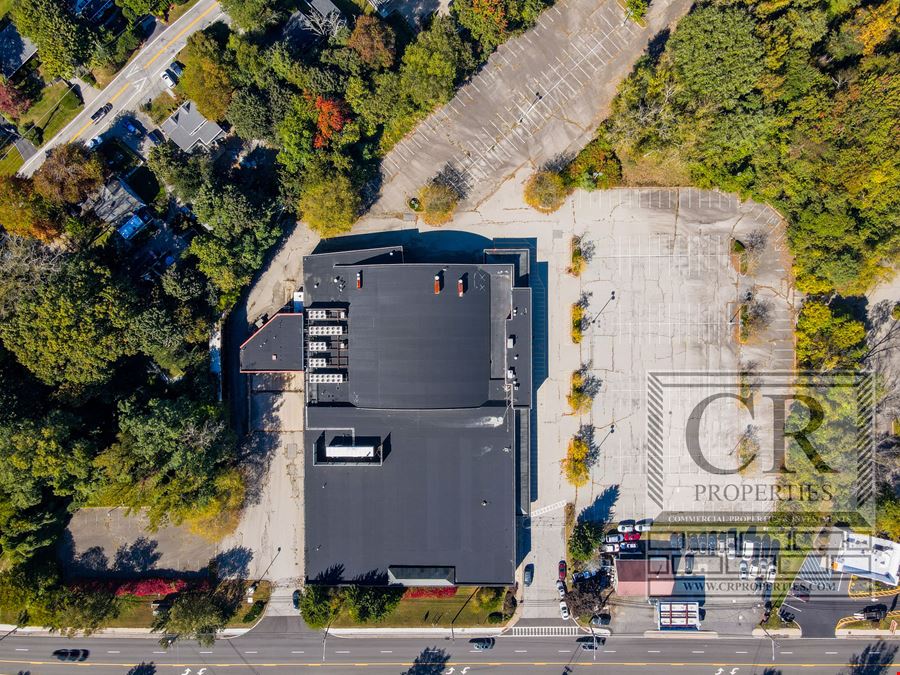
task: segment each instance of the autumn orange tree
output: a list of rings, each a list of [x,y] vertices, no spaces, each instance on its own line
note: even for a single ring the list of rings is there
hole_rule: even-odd
[[[315,148],[322,148],[330,141],[334,134],[340,132],[349,120],[349,116],[346,105],[343,101],[318,96],[315,101],[315,107],[317,114],[316,124],[317,130],[313,144]]]

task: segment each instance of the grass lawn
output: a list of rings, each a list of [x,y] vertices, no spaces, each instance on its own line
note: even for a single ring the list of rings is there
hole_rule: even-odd
[[[0,151],[0,175],[6,176],[10,176],[15,174],[24,162],[20,154],[14,145],[10,144]]]
[[[42,129],[44,142],[49,140],[84,108],[78,96],[69,90],[69,86],[64,82],[57,82],[44,88],[35,102],[19,121],[21,126],[33,125]]]
[[[168,118],[181,103],[183,99],[180,95],[172,96],[168,91],[164,91],[151,100],[150,105],[142,104],[141,109],[144,112],[158,125]]]
[[[13,4],[14,0],[0,0],[0,19],[6,16],[10,10]]]
[[[197,4],[198,0],[188,0],[182,4],[175,4],[168,13],[167,18],[167,22],[171,24],[186,13],[190,9]]]
[[[499,602],[487,603],[483,606],[478,604],[473,596],[479,587],[471,586],[459,586],[455,596],[448,598],[404,598],[390,615],[381,621],[367,623],[364,627],[450,627],[451,623],[455,627],[465,627],[497,625],[488,623],[488,616],[493,612],[499,611],[502,604],[502,593]],[[337,627],[359,627],[351,619],[346,609],[342,609],[332,626]]]

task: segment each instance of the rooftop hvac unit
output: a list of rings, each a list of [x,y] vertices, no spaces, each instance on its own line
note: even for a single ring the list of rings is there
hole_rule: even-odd
[[[331,336],[342,335],[344,332],[344,327],[341,325],[321,325],[311,324],[308,329],[310,336]]]
[[[311,357],[308,361],[308,366],[311,368],[326,368],[328,365],[328,359],[321,357]]]
[[[324,341],[312,341],[308,343],[308,351],[313,352],[321,352],[328,351],[328,343]]]
[[[325,451],[325,457],[328,459],[370,459],[375,457],[376,447],[373,445],[355,445],[351,446],[335,445],[327,445]]]
[[[441,281],[440,274],[434,274],[434,294],[436,295],[440,294],[441,290]]]
[[[307,309],[307,320],[324,320],[328,318],[328,314],[327,310],[321,309]]]
[[[310,373],[308,376],[308,381],[313,384],[343,383],[345,378],[343,373]]]
[[[362,287],[362,272],[358,271],[356,275],[356,285],[357,289],[361,289]]]
[[[343,309],[338,309],[340,310],[336,310],[337,318],[340,319],[346,319],[346,311]]]

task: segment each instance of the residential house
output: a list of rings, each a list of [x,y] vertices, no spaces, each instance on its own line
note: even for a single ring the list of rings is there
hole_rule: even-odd
[[[183,151],[190,152],[199,144],[208,146],[225,134],[223,130],[217,123],[208,120],[196,110],[196,105],[191,101],[187,101],[178,108],[161,126],[162,131]]]
[[[13,75],[29,60],[37,53],[37,47],[28,38],[21,35],[13,23],[9,22],[0,32],[0,72],[5,78],[9,78]]]

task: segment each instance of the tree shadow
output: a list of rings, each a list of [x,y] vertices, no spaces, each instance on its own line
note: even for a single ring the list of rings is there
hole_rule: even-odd
[[[555,172],[561,172],[572,162],[575,157],[573,153],[562,152],[552,157],[541,166],[541,170]]]
[[[320,573],[314,578],[313,582],[317,584],[328,585],[336,585],[344,581],[344,565],[339,563],[330,566]]]
[[[99,546],[94,546],[87,549],[78,556],[74,563],[83,573],[89,575],[103,572],[107,570],[109,565],[109,560],[103,548]]]
[[[602,380],[591,372],[592,364],[593,363],[589,362],[582,365],[578,372],[582,378],[582,384],[581,388],[587,396],[593,399],[597,396],[602,385]]]
[[[157,671],[155,664],[153,662],[147,663],[142,662],[141,664],[133,667],[127,671],[126,675],[154,675]]]
[[[430,647],[423,650],[416,658],[412,665],[408,670],[404,671],[402,675],[440,675],[445,669],[450,657],[448,653],[444,650],[436,647]]]
[[[464,200],[470,192],[471,188],[469,177],[452,163],[447,163],[434,177],[431,182],[451,188],[456,192],[460,200]]]
[[[163,555],[157,549],[159,543],[155,540],[151,540],[146,537],[140,537],[129,545],[121,545],[116,552],[113,563],[112,570],[118,573],[140,574],[148,571],[153,568]]]
[[[612,485],[607,488],[595,498],[594,502],[584,509],[579,516],[579,519],[597,523],[605,523],[610,522],[613,518],[615,506],[620,496],[620,489],[618,485]]]
[[[241,546],[237,546],[217,554],[211,561],[211,569],[218,579],[234,579],[238,578],[242,579],[247,577],[249,573],[249,564],[253,558],[253,552],[248,548]]]
[[[849,661],[848,668],[841,672],[847,675],[883,675],[893,670],[892,665],[898,647],[880,640],[866,646],[861,653],[852,655]]]
[[[669,28],[665,28],[651,38],[648,44],[647,53],[652,64],[656,65],[664,51],[671,33]]]

